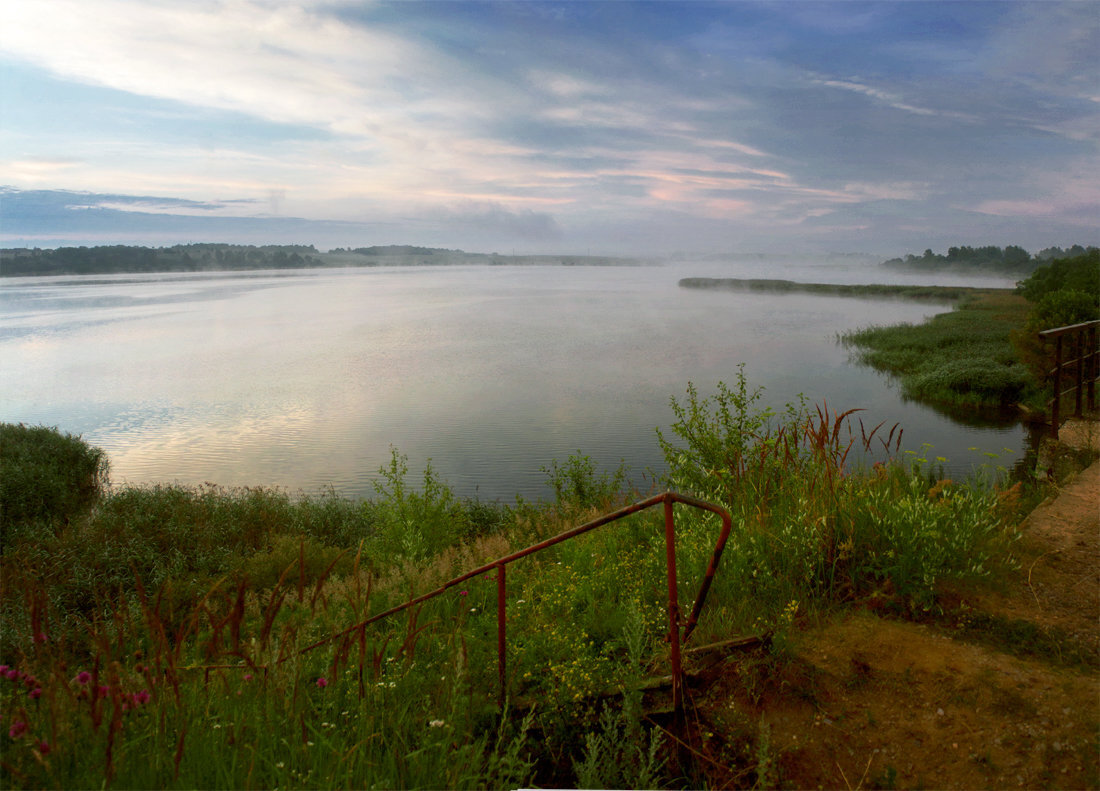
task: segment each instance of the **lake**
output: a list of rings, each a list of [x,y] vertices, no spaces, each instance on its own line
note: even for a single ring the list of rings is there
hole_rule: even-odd
[[[796,294],[768,295],[678,288],[680,277],[773,277],[812,282],[892,282],[1011,286],[1009,279],[901,274],[854,261],[712,261],[636,267],[460,266],[0,279],[0,421],[50,425],[81,436],[109,452],[112,482],[281,486],[310,493],[329,487],[350,498],[369,496],[393,447],[407,456],[415,481],[426,462],[460,495],[507,499],[544,495],[544,467],[579,450],[609,468],[625,460],[639,481],[644,470],[663,467],[654,429],[671,421],[670,397],[682,397],[689,380],[709,394],[720,380],[733,383],[740,363],[751,385],[765,388],[764,403],[778,407],[802,394],[833,409],[861,408],[865,425],[900,423],[910,450],[929,443],[956,476],[999,453],[998,463],[1009,467],[1022,455],[1027,434],[1019,424],[964,425],[921,405],[903,402],[892,380],[851,361],[836,334],[870,324],[918,322],[948,305]]]

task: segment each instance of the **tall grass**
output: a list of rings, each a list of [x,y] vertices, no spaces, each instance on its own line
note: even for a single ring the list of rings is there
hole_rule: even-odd
[[[92,504],[108,484],[109,467],[106,455],[102,450],[89,446],[78,437],[61,433],[51,427],[0,423],[0,550],[16,538],[14,533],[33,523],[48,531],[72,519]]]
[[[475,578],[397,616],[349,631],[348,627],[473,568],[612,509],[630,497],[621,471],[600,471],[581,454],[546,469],[554,501],[510,506],[461,500],[427,467],[418,486],[410,483],[407,460],[394,451],[374,499],[357,504],[337,497],[303,498],[272,490],[168,487],[125,488],[102,495],[94,510],[32,537],[20,532],[1,560],[0,783],[5,787],[511,787],[531,784],[633,786],[698,785],[667,738],[640,710],[639,679],[667,672],[667,606],[662,515],[640,513],[508,566],[508,707],[497,709],[496,584],[491,575]],[[896,447],[896,430],[855,428],[856,416],[795,404],[776,414],[756,407],[759,396],[742,377],[710,399],[690,387],[669,435],[659,437],[671,470],[665,484],[726,505],[736,524],[700,625],[701,639],[755,631],[785,632],[804,613],[854,600],[905,611],[933,606],[940,579],[987,576],[1013,538],[1003,519],[1005,496],[989,486],[930,480],[927,468],[889,460],[872,470],[853,470],[847,455],[863,442]],[[694,597],[718,532],[716,517],[676,511],[681,602]],[[743,776],[756,772],[748,750]]]
[[[1024,324],[1028,309],[1026,301],[1018,295],[994,293],[961,301],[952,312],[939,314],[919,325],[906,324],[884,327],[870,327],[845,334],[841,339],[845,346],[859,348],[859,359],[875,368],[899,376],[904,396],[920,401],[966,408],[999,408],[1021,403],[1041,409],[1043,397],[1038,383],[1017,354],[1011,340],[1012,333]]]

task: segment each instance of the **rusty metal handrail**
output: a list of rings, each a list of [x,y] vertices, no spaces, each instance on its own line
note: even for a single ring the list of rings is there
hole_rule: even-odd
[[[1061,397],[1066,393],[1075,392],[1075,418],[1082,415],[1084,392],[1090,411],[1096,408],[1095,384],[1100,375],[1100,346],[1098,342],[1098,331],[1100,319],[1042,331],[1037,334],[1044,341],[1053,340],[1055,344],[1055,365],[1051,372],[1053,376],[1053,393],[1051,417],[1051,436],[1056,440],[1059,432]],[[1062,371],[1073,368],[1075,375],[1069,387],[1062,389]],[[1072,355],[1070,359],[1063,359],[1063,338],[1069,338],[1072,342]]]
[[[668,595],[670,657],[674,711],[678,720],[683,714],[681,646],[690,636],[696,625],[732,526],[731,516],[724,508],[690,496],[669,491],[643,500],[488,563],[448,581],[439,587],[322,639],[300,650],[299,655],[360,630],[371,624],[435,597],[458,584],[496,569],[497,601],[499,701],[504,704],[506,689],[506,568],[507,564],[588,532],[596,528],[663,503],[665,520],[666,568]],[[673,517],[673,504],[677,502],[717,514],[722,518],[722,527],[698,593],[681,635],[675,547],[675,531]]]

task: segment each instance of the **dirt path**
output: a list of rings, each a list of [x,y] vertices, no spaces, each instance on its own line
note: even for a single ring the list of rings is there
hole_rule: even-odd
[[[765,784],[791,788],[935,788],[952,789],[1007,788],[1100,788],[1100,465],[1100,461],[1077,476],[1052,499],[1038,507],[1022,525],[1022,565],[1002,592],[961,595],[955,617],[925,624],[882,619],[869,612],[853,612],[795,637],[794,658],[780,666],[770,666],[768,657],[747,658],[697,697],[696,704],[719,733],[756,733],[744,740],[762,763]],[[731,759],[738,746],[731,741],[724,748]],[[746,781],[729,776],[731,787]]]

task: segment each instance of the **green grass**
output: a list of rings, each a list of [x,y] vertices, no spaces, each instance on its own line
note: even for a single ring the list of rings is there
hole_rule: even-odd
[[[105,453],[84,443],[80,438],[46,427],[0,423],[0,550],[16,538],[16,533],[28,524],[39,524],[45,529],[53,529],[79,515],[102,493],[108,481],[108,461]]]
[[[554,500],[513,506],[462,501],[428,467],[414,486],[405,459],[395,452],[373,499],[358,503],[335,496],[300,498],[262,488],[125,487],[101,494],[93,507],[62,523],[23,524],[0,560],[0,786],[113,788],[510,787],[533,784],[667,787],[705,782],[678,762],[673,743],[643,718],[633,689],[642,677],[668,673],[668,622],[662,514],[656,509],[620,520],[507,567],[508,693],[517,709],[497,710],[496,585],[492,574],[474,578],[409,611],[329,640],[349,627],[468,570],[612,510],[639,495],[623,490],[623,471],[600,471],[580,454],[546,469]],[[890,445],[895,434],[853,427],[853,418],[795,404],[777,415],[755,407],[759,395],[742,378],[707,399],[690,386],[669,436],[658,437],[672,470],[666,485],[725,505],[733,515],[734,529],[693,643],[767,630],[781,649],[784,633],[798,617],[856,600],[911,613],[933,609],[941,579],[986,579],[1006,562],[1014,536],[1001,493],[988,483],[938,481],[926,466],[904,459],[862,471],[848,466],[847,453],[859,443]],[[676,506],[679,600],[686,608],[695,596],[718,534],[718,518]],[[755,744],[739,772],[767,774],[767,744]]]
[[[952,312],[939,314],[920,325],[905,324],[886,327],[871,327],[844,334],[842,343],[857,350],[860,361],[898,377],[905,397],[928,403],[971,408],[1002,408],[1022,403],[1041,411],[1045,395],[1029,370],[1020,360],[1011,340],[1012,333],[1024,325],[1029,306],[1021,296],[992,293],[962,301]]]
[[[949,286],[886,284],[838,284],[804,283],[780,279],[702,278],[703,277],[683,278],[679,282],[680,287],[717,289],[774,293],[802,293],[871,298],[889,297],[933,301],[952,301],[981,295],[1001,292],[1007,290]]]

